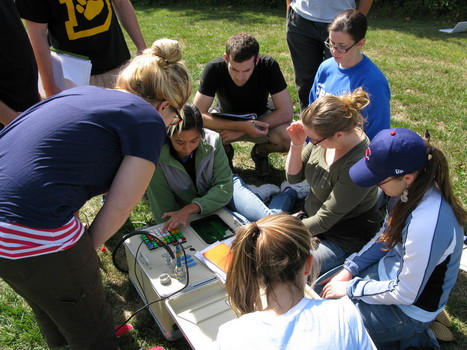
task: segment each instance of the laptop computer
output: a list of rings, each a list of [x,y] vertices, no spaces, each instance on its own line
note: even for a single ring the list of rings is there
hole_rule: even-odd
[[[439,31],[451,34],[452,33],[456,33],[463,32],[467,31],[467,21],[462,21],[464,22],[458,22],[454,28],[446,29],[439,29]]]

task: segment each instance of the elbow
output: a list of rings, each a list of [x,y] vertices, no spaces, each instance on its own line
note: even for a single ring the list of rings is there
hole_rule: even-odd
[[[291,123],[293,120],[293,110],[289,110],[291,111],[286,111],[284,114],[283,120],[284,118],[284,123]]]

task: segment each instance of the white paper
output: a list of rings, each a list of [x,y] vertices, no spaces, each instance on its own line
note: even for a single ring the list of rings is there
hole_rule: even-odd
[[[51,51],[52,61],[52,67],[54,79],[58,88],[63,90],[78,86],[89,85],[91,71],[92,65],[90,60],[63,53]],[[43,96],[45,96],[41,78],[39,73],[38,87],[39,85],[39,93]]]
[[[223,243],[230,247],[235,236],[233,236],[229,238],[221,241],[217,241],[210,245],[204,249],[195,253],[195,257],[206,265],[210,270],[214,272],[219,279],[225,284],[226,278],[226,273],[215,264],[205,257],[203,254],[204,253],[210,250],[220,244]]]

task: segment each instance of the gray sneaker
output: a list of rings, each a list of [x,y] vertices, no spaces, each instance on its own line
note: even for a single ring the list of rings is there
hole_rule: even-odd
[[[271,196],[280,192],[280,188],[277,186],[273,184],[264,184],[259,186],[251,185],[247,184],[247,187],[260,198],[263,202],[267,202],[270,198]]]
[[[310,192],[310,188],[309,184],[305,181],[295,184],[291,184],[286,181],[285,181],[281,184],[280,188],[282,192],[290,188],[295,190],[298,194],[298,198],[302,199],[308,196]]]

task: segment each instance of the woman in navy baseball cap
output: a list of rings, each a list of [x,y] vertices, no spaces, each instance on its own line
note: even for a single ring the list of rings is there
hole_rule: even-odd
[[[449,177],[448,165],[445,157],[441,151],[413,131],[399,127],[380,131],[367,148],[365,157],[350,168],[350,177],[359,186],[366,187],[377,185],[390,197],[399,197],[386,216],[385,222],[379,233],[357,253],[348,258],[339,272],[325,285],[321,294],[326,298],[337,298],[347,295],[361,312],[365,324],[378,349],[417,347],[440,347],[430,327],[434,319],[444,308],[457,277],[463,245],[463,226],[466,221],[467,213],[453,193]]]

